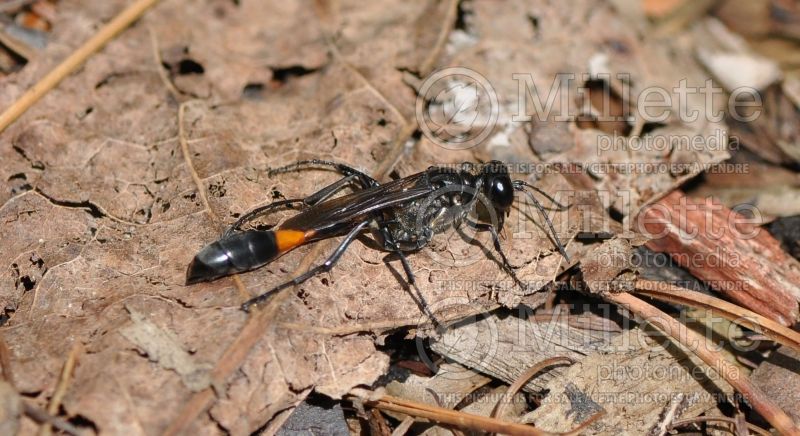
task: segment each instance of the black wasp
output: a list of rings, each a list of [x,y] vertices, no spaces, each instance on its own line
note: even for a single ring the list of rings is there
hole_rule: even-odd
[[[270,175],[323,166],[330,167],[345,177],[305,198],[281,200],[252,210],[241,217],[225,231],[220,239],[206,246],[195,257],[187,270],[187,284],[213,280],[225,276],[261,267],[293,249],[306,243],[343,235],[343,239],[326,261],[292,280],[286,282],[244,303],[243,309],[247,311],[253,305],[262,302],[281,289],[302,283],[317,274],[330,270],[353,241],[368,229],[383,248],[398,255],[410,285],[415,283],[414,275],[405,256],[406,252],[418,250],[428,244],[434,235],[466,221],[478,229],[490,232],[504,269],[517,283],[521,284],[500,246],[498,234],[514,200],[514,191],[524,192],[546,221],[556,246],[564,258],[568,257],[544,209],[529,190],[537,191],[563,210],[553,198],[525,181],[511,179],[505,164],[496,160],[483,164],[464,163],[458,168],[433,166],[422,172],[382,184],[362,172],[343,164],[315,159],[302,161],[270,171]],[[243,224],[281,207],[299,207],[301,211],[270,230],[239,230]],[[353,187],[354,192],[336,197],[332,196],[347,186]],[[476,210],[477,222],[472,222],[469,215]]]

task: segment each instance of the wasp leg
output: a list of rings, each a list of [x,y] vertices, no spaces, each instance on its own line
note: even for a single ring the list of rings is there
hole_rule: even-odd
[[[356,238],[361,231],[369,224],[369,221],[364,221],[353,228],[344,238],[338,246],[325,262],[309,270],[303,274],[293,279],[281,284],[262,294],[249,300],[242,305],[242,310],[249,312],[250,307],[263,302],[269,298],[275,293],[285,288],[292,286],[301,284],[312,277],[323,272],[329,271],[337,262],[349,246]]]
[[[223,237],[229,236],[240,228],[245,223],[270,212],[277,207],[285,206],[289,206],[293,204],[301,204],[305,206],[312,206],[329,198],[343,188],[357,179],[357,175],[349,175],[302,199],[282,200],[258,207],[246,213],[230,226],[223,233]]]
[[[482,223],[474,223],[470,221],[468,223],[477,229],[486,231],[487,230],[491,233],[495,250],[500,256],[503,270],[512,278],[517,285],[525,291],[528,287],[520,280],[513,269],[504,252],[500,243],[500,239],[497,230],[493,225]]]
[[[414,288],[421,307],[423,311],[430,319],[437,331],[443,325],[432,311],[430,306],[423,294],[417,286],[415,277],[405,254],[401,249],[395,249],[395,252],[398,256],[405,271],[409,285]]]
[[[312,159],[308,160],[302,160],[285,166],[270,170],[267,174],[272,175],[294,171],[298,171],[316,166],[328,166],[332,167],[343,175],[348,176],[352,175],[358,178],[364,188],[378,186],[379,182],[366,174],[350,166],[335,162],[317,159]]]
[[[243,224],[259,216],[264,215],[277,208],[289,206],[295,204],[304,204],[304,199],[290,199],[286,200],[277,201],[266,205],[258,207],[246,213],[239,218],[223,232],[222,238],[225,238],[229,236],[239,229]]]
[[[442,325],[431,309],[430,306],[424,296],[416,285],[416,278],[405,254],[399,247],[386,226],[387,222],[382,222],[380,229],[384,242],[385,249],[396,253],[400,260],[406,276],[409,287],[413,287],[416,292],[419,303],[423,311],[431,320],[437,329]]]

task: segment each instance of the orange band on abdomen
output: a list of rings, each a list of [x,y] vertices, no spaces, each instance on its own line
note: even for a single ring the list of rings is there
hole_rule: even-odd
[[[285,230],[281,229],[274,232],[278,252],[283,253],[297,247],[302,244],[307,240],[307,236],[309,236],[306,231],[292,230],[287,229]]]

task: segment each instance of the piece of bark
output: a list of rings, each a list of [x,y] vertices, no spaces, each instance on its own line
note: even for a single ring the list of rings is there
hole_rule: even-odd
[[[584,282],[589,292],[598,293],[613,291],[631,291],[636,278],[633,265],[633,250],[629,240],[618,238],[605,241],[589,250],[585,257],[581,261],[580,267]]]
[[[721,395],[727,395],[733,392],[731,388],[718,374],[704,366],[696,356],[662,336],[648,337],[641,329],[631,329],[616,337],[606,348],[587,356],[583,360],[564,370],[562,375],[550,381],[547,387],[550,392],[539,408],[523,417],[522,422],[533,423],[538,428],[549,431],[568,431],[588,419],[600,410],[607,412],[600,420],[590,426],[587,432],[594,434],[642,434],[659,422],[661,411],[679,394],[688,399],[686,407],[680,416],[684,418],[693,417],[712,409]]]
[[[698,197],[713,196],[728,207],[746,203],[758,206],[766,223],[773,217],[786,217],[800,214],[800,202],[795,201],[800,195],[800,174],[785,167],[764,162],[748,150],[744,149],[736,153],[726,164],[732,164],[731,168],[738,168],[743,170],[725,171],[711,171],[705,174],[701,183],[687,190],[686,194]]]
[[[752,382],[760,388],[796,421],[800,422],[800,386],[800,353],[784,346],[773,352],[767,360],[759,365],[752,374]]]
[[[656,203],[642,210],[636,222],[640,230],[652,238],[646,246],[654,251],[668,253],[677,263],[721,293],[739,304],[784,325],[791,325],[798,320],[798,302],[800,298],[800,263],[782,250],[779,242],[766,231],[754,225],[753,221],[711,199],[705,201],[688,197],[679,191],[675,191]]]
[[[504,319],[493,317],[487,317],[474,322],[460,324],[444,333],[439,339],[430,345],[433,350],[449,359],[510,384],[516,380],[530,367],[546,359],[559,356],[565,356],[578,360],[602,347],[619,333],[581,330],[559,322],[538,322],[511,316]],[[537,393],[544,389],[548,381],[563,371],[562,364],[551,369],[542,371],[531,378],[522,390],[531,393]]]
[[[397,397],[446,408],[454,408],[466,398],[469,394],[490,382],[489,378],[464,367],[460,365],[446,363],[441,365],[436,374],[431,377],[424,377],[412,374],[402,381],[395,380],[386,385],[387,394]],[[396,412],[386,412],[391,415]]]

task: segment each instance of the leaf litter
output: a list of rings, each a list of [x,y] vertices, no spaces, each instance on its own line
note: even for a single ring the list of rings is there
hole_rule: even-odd
[[[413,127],[416,92],[413,81],[438,66],[465,65],[482,72],[495,88],[502,108],[516,108],[519,83],[510,79],[514,73],[530,73],[538,90],[548,90],[556,73],[573,73],[580,79],[560,86],[568,93],[601,77],[580,74],[628,72],[632,95],[653,84],[670,89],[683,77],[700,86],[707,76],[695,58],[691,34],[666,42],[649,39],[629,8],[583,1],[566,6],[544,2],[412,2],[266,3],[214,0],[199,8],[182,1],[163,1],[60,84],[0,136],[0,260],[0,302],[9,319],[1,332],[12,353],[16,391],[44,406],[55,391],[61,366],[75,343],[86,347],[62,404],[63,413],[104,434],[150,434],[164,431],[189,412],[186,431],[244,433],[255,431],[307,397],[310,390],[339,399],[359,385],[370,386],[390,370],[390,331],[428,323],[413,293],[403,287],[400,262],[360,243],[354,244],[333,271],[310,280],[291,291],[246,356],[218,383],[213,381],[248,320],[238,304],[280,282],[312,254],[332,249],[330,241],[302,248],[261,269],[240,276],[188,287],[183,285],[186,266],[200,248],[218,237],[221,228],[252,208],[278,198],[303,196],[335,179],[325,171],[269,177],[266,170],[300,159],[322,158],[351,163],[371,174],[388,168],[401,177],[437,164],[494,159],[517,162],[600,164],[671,163],[719,163],[730,155],[708,143],[725,123],[688,123],[674,118],[649,127],[640,118],[623,125],[560,123],[553,120],[520,122],[505,116],[487,144],[468,150],[444,150],[424,136],[405,138]],[[528,287],[521,290],[509,281],[482,235],[475,244],[453,235],[439,236],[426,251],[409,256],[423,295],[438,313],[455,307],[540,306],[553,294],[539,292],[582,257],[581,272],[598,283],[631,283],[629,268],[591,270],[610,249],[615,255],[642,244],[637,235],[622,232],[614,220],[592,221],[613,211],[625,224],[635,217],[638,210],[700,173],[699,166],[682,172],[522,175],[545,191],[566,193],[581,185],[580,199],[591,207],[552,215],[574,262],[566,266],[541,227],[526,225],[528,205],[513,212],[503,244],[513,267]],[[45,50],[18,72],[3,78],[0,101],[11,102],[126,3],[61,2]],[[625,142],[638,135],[676,134],[704,138],[703,146],[688,153],[660,154],[622,148],[598,154],[593,146],[606,128],[624,132]],[[564,386],[564,371],[548,375],[554,393],[592,390],[592,380]],[[190,405],[212,390],[214,398],[192,416]],[[451,104],[470,107],[469,89],[461,89]],[[602,245],[579,236],[586,233],[613,238]],[[344,334],[322,334],[314,329],[352,328]],[[660,408],[641,412],[655,424]],[[19,421],[25,433],[36,429],[28,418]],[[511,384],[522,369],[498,378]],[[606,428],[620,429],[621,413]],[[427,336],[422,328],[406,333]],[[566,110],[557,99],[553,111]],[[619,82],[600,83],[616,90]]]

